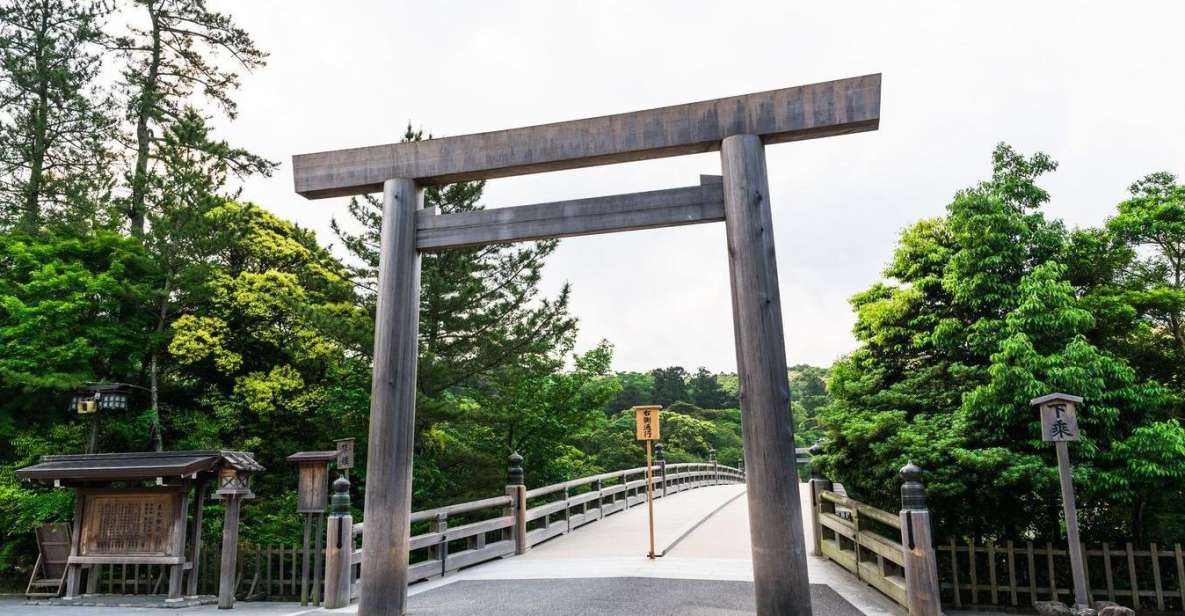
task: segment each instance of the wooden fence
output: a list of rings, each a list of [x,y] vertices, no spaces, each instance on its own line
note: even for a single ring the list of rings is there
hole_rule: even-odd
[[[1009,541],[999,545],[950,541],[937,547],[940,553],[939,564],[943,603],[949,607],[1005,607],[1027,608],[1035,601],[1061,601],[1072,604],[1073,592],[1067,547],[1043,543]],[[1131,543],[1123,544],[1084,544],[1086,579],[1091,602],[1105,600],[1119,603],[1143,612],[1149,611],[1179,613],[1185,611],[1185,552],[1179,543],[1170,547],[1154,544],[1138,548]]]
[[[300,583],[304,552],[301,545],[260,545],[244,543],[240,545],[236,579],[236,597],[248,600],[298,600],[300,596]],[[168,566],[158,565],[111,564],[93,566],[87,573],[87,593],[128,594],[162,594],[167,590]],[[203,550],[197,593],[207,595],[217,595],[220,571],[220,548],[216,543]],[[93,587],[89,581],[91,574],[95,576]],[[321,582],[309,576],[313,583]]]
[[[819,547],[823,555],[854,574],[861,580],[876,588],[902,606],[908,607],[908,594],[906,586],[904,549],[900,542],[901,524],[899,516],[870,506],[830,490],[818,490],[815,495],[816,519],[815,533],[819,540]]]

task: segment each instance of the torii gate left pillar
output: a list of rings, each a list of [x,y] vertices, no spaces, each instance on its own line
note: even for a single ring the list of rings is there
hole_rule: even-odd
[[[874,130],[879,126],[880,74],[632,113],[479,134],[296,156],[293,169],[297,192],[311,199],[383,191],[384,199],[363,543],[360,616],[402,616],[406,607],[419,303],[420,251],[719,221],[726,223],[744,437],[757,612],[759,616],[807,616],[811,611],[798,488],[781,312],[764,145]],[[524,174],[703,152],[721,150],[723,184],[708,181],[701,186],[439,216],[421,208],[421,186]]]

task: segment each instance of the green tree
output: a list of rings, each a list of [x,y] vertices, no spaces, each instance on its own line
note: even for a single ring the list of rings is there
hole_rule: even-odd
[[[701,408],[716,409],[736,406],[736,400],[731,398],[724,390],[716,376],[704,367],[700,367],[689,379],[688,386],[690,400]]]
[[[687,379],[688,375],[685,369],[679,366],[663,368],[656,368],[650,372],[653,379],[653,403],[665,407],[677,401],[687,401],[689,397],[687,387]]]
[[[1148,333],[1137,338],[1146,342],[1140,364],[1180,391],[1185,391],[1185,186],[1178,184],[1174,175],[1163,172],[1149,175],[1130,186],[1131,198],[1119,204],[1118,213],[1107,222],[1106,229],[1131,250],[1120,253],[1130,259],[1124,268],[1115,268],[1112,272],[1112,297],[1132,306]]]
[[[106,224],[103,209],[111,188],[109,141],[114,123],[105,110],[109,103],[98,93],[95,84],[101,68],[100,53],[103,36],[98,25],[102,15],[101,4],[68,0],[10,0],[0,3],[0,106],[5,111],[0,119],[0,211],[6,224],[19,224],[27,231],[39,230],[51,208],[55,221],[81,225]]]
[[[1081,420],[1089,439],[1074,452],[1077,473],[1086,532],[1102,539],[1150,532],[1165,511],[1148,493],[1154,473],[1164,481],[1181,471],[1172,464],[1178,436],[1172,414],[1175,402],[1164,388],[1138,375],[1124,359],[1090,342],[1100,336],[1091,309],[1109,306],[1072,285],[1073,276],[1061,261],[1080,263],[1090,252],[1114,255],[1113,243],[1089,233],[1068,234],[1058,222],[1046,220],[1039,210],[1048,197],[1035,181],[1056,166],[1045,154],[1024,157],[1003,144],[994,151],[992,179],[957,194],[943,218],[923,220],[905,231],[885,273],[896,283],[879,283],[853,298],[861,347],[831,368],[829,386],[833,401],[820,413],[827,440],[823,465],[855,494],[888,506],[896,501],[896,470],[910,458],[926,469],[926,484],[942,533],[1019,537],[1026,532],[1055,537],[1057,514],[1056,466],[1051,449],[1039,440],[1037,412],[1028,406],[1028,399],[1057,389],[1087,397]],[[1136,434],[1140,442],[1161,452],[1141,477],[1131,470],[1147,462],[1134,457]],[[1104,313],[1109,328],[1122,321],[1113,301]],[[1079,278],[1105,279],[1106,260]]]
[[[160,160],[156,148],[167,127],[181,121],[197,95],[213,103],[233,120],[237,107],[232,95],[240,83],[236,69],[227,68],[227,64],[249,71],[265,65],[267,54],[256,47],[249,34],[234,23],[230,16],[209,9],[205,0],[133,0],[131,16],[141,21],[127,24],[127,33],[114,38],[112,47],[126,56],[126,66],[122,72],[121,87],[127,99],[127,119],[131,126],[131,139],[135,145],[128,180],[130,188],[126,212],[133,234],[144,234],[153,176],[163,172],[156,167]],[[259,159],[237,148],[222,151],[222,161],[230,172],[241,175],[261,172]]]
[[[614,376],[620,385],[621,390],[606,406],[604,410],[609,413],[613,413],[636,406],[654,403],[654,379],[650,373],[628,372],[619,372]]]

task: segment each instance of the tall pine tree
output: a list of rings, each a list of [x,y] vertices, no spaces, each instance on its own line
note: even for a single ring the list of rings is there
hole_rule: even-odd
[[[37,231],[51,214],[54,222],[85,226],[107,223],[103,210],[111,187],[109,141],[114,123],[104,110],[108,106],[94,86],[101,67],[101,45],[104,38],[100,28],[101,10],[99,4],[70,0],[8,0],[0,4],[0,148],[0,224],[17,225],[28,231]]]
[[[133,234],[143,236],[154,174],[159,172],[158,144],[169,126],[179,121],[198,97],[213,103],[232,119],[236,116],[237,107],[232,95],[240,87],[238,69],[249,71],[265,65],[267,54],[256,47],[250,35],[234,23],[230,16],[209,9],[205,0],[133,0],[133,16],[141,21],[129,25],[127,33],[114,39],[114,47],[128,58],[120,84],[127,98],[127,119],[131,126],[132,167],[128,174],[130,193],[127,199],[126,212]],[[241,176],[270,172],[274,165],[240,150],[229,149],[223,152],[223,162],[231,173]]]

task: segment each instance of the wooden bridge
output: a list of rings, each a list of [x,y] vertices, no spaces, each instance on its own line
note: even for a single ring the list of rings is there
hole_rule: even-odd
[[[571,612],[583,614],[726,614],[754,612],[753,569],[744,474],[740,469],[714,463],[659,465],[653,476],[657,558],[649,559],[645,468],[633,468],[530,489],[521,484],[522,470],[512,465],[505,495],[412,513],[408,608],[411,614],[545,614]],[[817,478],[801,487],[803,518],[786,516],[785,525],[800,528],[813,552],[808,562],[813,613],[838,616],[866,614],[903,616],[912,612],[907,574],[911,552],[902,542],[902,521],[923,516],[924,510],[889,514],[843,496],[842,488]],[[334,512],[327,529],[326,606],[349,614],[357,608],[366,525],[353,523],[348,511],[348,483],[341,479],[334,483]],[[912,614],[926,614],[927,602],[914,600]],[[915,539],[928,543],[928,519],[924,535],[920,529]],[[786,481],[798,481],[791,470]]]

